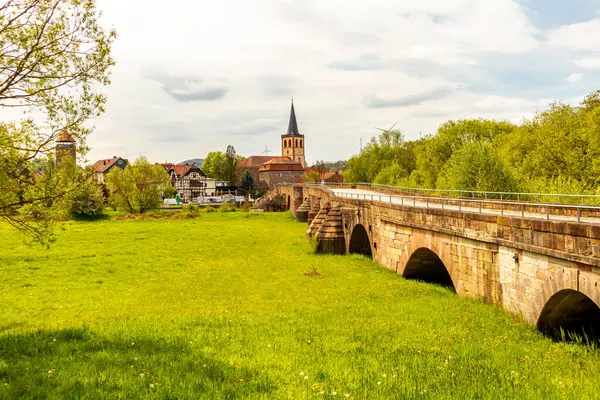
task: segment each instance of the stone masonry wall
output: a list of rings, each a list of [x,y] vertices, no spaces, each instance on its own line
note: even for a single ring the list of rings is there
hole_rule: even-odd
[[[369,236],[374,260],[387,268],[402,274],[410,258],[417,249],[426,248],[436,253],[448,270],[458,295],[480,298],[487,302],[499,305],[513,313],[522,315],[527,322],[536,323],[544,306],[551,296],[561,290],[570,289],[580,291],[600,305],[600,227],[589,224],[504,217],[435,209],[423,209],[377,202],[342,199],[333,200],[332,193],[325,188],[317,186],[284,185],[277,188],[277,193],[287,193],[293,200],[291,207],[293,211],[301,204],[295,204],[299,198],[298,188],[302,186],[302,197],[311,196],[343,204],[342,218],[348,247],[353,228],[359,224],[363,225]]]

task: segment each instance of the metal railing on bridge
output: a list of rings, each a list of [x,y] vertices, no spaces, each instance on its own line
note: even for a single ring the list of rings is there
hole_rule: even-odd
[[[326,183],[326,185],[334,187],[347,187],[351,186],[356,187],[368,187],[374,190],[389,190],[405,194],[411,193],[416,195],[429,196],[459,198],[509,200],[529,202],[558,204],[587,205],[600,205],[600,195],[568,194],[542,193],[514,192],[503,192],[483,191],[440,189],[433,189],[395,186],[360,182],[355,183]],[[310,184],[321,184],[318,182],[313,182]]]
[[[454,210],[464,212],[472,212],[484,214],[515,216],[523,218],[532,218],[561,221],[570,221],[600,223],[600,206],[573,204],[520,201],[505,199],[495,199],[487,197],[473,198],[454,196],[444,196],[428,194],[406,193],[401,188],[393,193],[360,193],[359,189],[355,192],[342,192],[341,189],[350,188],[354,189],[366,187],[371,189],[371,191],[397,189],[399,187],[358,183],[354,184],[336,184],[328,183],[324,184],[313,182],[306,185],[320,186],[330,191],[332,196],[349,199],[385,203],[429,209]],[[470,192],[472,193],[501,194],[501,192]],[[468,191],[452,191],[457,193],[460,192],[465,193]],[[538,194],[542,197],[546,194]],[[520,193],[529,195],[531,193]]]

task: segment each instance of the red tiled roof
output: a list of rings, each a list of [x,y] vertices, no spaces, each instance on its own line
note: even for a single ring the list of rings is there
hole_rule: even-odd
[[[173,167],[174,173],[180,176],[184,176],[189,172],[192,167],[197,166],[194,164],[187,164],[183,165],[176,165]]]
[[[244,168],[248,168],[259,167],[263,164],[271,160],[276,159],[290,159],[286,156],[251,156],[239,162],[239,167]]]
[[[163,163],[158,165],[164,166],[162,167],[168,172],[173,170],[175,174],[179,176],[184,176],[189,173],[191,169],[196,168],[203,174],[204,174],[198,166],[198,165],[194,163],[190,164],[174,165],[176,164],[168,163]]]
[[[99,160],[93,164],[93,167],[92,167],[95,172],[103,172],[110,168],[113,165],[120,159],[122,158],[119,157],[112,157],[114,158]]]
[[[176,164],[168,163],[158,163],[158,165],[159,165],[166,169],[167,170],[168,170],[172,169],[175,165]]]
[[[305,171],[301,163],[297,161],[292,160],[287,157],[279,158],[272,159],[264,163],[259,170],[259,172],[270,171]]]
[[[72,143],[76,142],[74,138],[65,130],[63,130],[61,134],[57,137],[56,142],[72,142]]]

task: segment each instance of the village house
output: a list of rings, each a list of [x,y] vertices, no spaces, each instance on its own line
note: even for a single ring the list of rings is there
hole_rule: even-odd
[[[259,170],[258,174],[259,176],[259,181],[266,183],[269,188],[279,183],[296,183],[300,182],[304,173],[304,169],[301,163],[298,161],[288,159],[275,158],[264,163]]]
[[[254,182],[255,189],[268,189],[268,185],[263,181],[259,180],[259,171],[264,164],[269,161],[276,159],[281,159],[290,160],[290,158],[286,156],[251,156],[239,162],[238,166],[240,177],[245,170],[249,170]]]
[[[100,160],[93,164],[92,171],[93,169],[93,179],[99,184],[105,184],[105,176],[114,168],[119,168],[123,171],[128,164],[128,160],[124,159],[120,157],[114,156],[113,158]]]
[[[179,194],[181,201],[185,203],[197,202],[207,195],[206,191],[207,185],[207,178],[203,171],[194,163],[178,165],[169,163],[157,164],[161,165],[170,176],[172,185]]]
[[[224,192],[227,192],[230,187],[227,181],[216,180],[213,178],[208,178],[207,176],[206,180],[205,195],[208,196],[217,196]]]

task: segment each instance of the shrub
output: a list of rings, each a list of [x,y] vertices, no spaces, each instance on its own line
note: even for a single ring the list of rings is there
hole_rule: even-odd
[[[105,199],[99,186],[94,182],[90,180],[86,180],[71,194],[68,200],[69,205],[68,206],[70,213],[80,216],[93,216],[101,214],[103,213]]]
[[[199,215],[200,211],[200,207],[194,204],[189,203],[184,206],[183,205],[182,212],[189,218],[197,217]]]
[[[237,209],[235,205],[231,203],[223,203],[219,208],[219,212],[235,212]]]
[[[194,204],[190,203],[185,205],[181,209],[185,212],[191,213],[200,211],[199,210],[199,206],[198,206]]]
[[[250,206],[251,206],[249,201],[245,201],[243,204],[241,209],[245,212],[249,212],[250,208]]]

